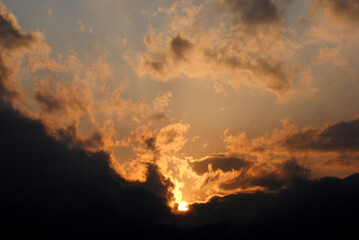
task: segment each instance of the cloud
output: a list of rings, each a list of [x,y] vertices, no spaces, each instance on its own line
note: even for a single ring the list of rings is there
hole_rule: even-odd
[[[188,130],[190,126],[191,125],[187,124],[178,123],[176,124],[172,124],[162,128],[157,136],[156,141],[158,147],[162,153],[177,152],[186,144],[187,140],[184,136],[184,135]]]
[[[266,88],[279,94],[285,93],[289,89],[291,82],[291,75],[289,71],[285,69],[284,62],[273,59],[261,57],[260,55],[247,58],[245,57],[246,53],[241,50],[232,48],[228,45],[215,48],[216,49],[210,48],[205,50],[205,57],[208,62],[211,62],[218,66],[222,66],[235,72],[238,71],[249,75],[257,80],[259,84]],[[240,53],[244,53],[241,57]]]
[[[189,126],[182,124],[172,124],[155,135],[152,125],[159,121],[168,120],[167,108],[171,102],[172,92],[166,92],[158,95],[152,103],[134,102],[130,99],[123,98],[122,93],[126,87],[122,80],[115,79],[121,83],[114,89],[112,85],[114,78],[112,68],[104,56],[94,60],[85,55],[80,55],[74,51],[67,56],[62,56],[57,58],[50,55],[51,49],[44,42],[41,34],[27,33],[18,26],[15,17],[8,12],[2,12],[1,15],[6,21],[10,15],[9,22],[1,22],[13,27],[13,35],[9,27],[3,28],[0,43],[7,45],[5,39],[17,37],[12,44],[18,41],[18,45],[9,45],[9,51],[13,53],[21,51],[22,55],[17,55],[16,64],[9,60],[10,54],[2,52],[6,59],[6,65],[2,64],[5,70],[11,74],[6,75],[8,81],[7,92],[21,90],[20,96],[15,102],[7,96],[3,97],[11,103],[12,107],[31,119],[36,119],[44,124],[47,133],[66,146],[71,149],[79,149],[90,152],[105,151],[108,155],[109,165],[128,180],[135,181],[143,188],[145,183],[148,190],[161,190],[166,205],[173,201],[171,179],[154,175],[164,173],[157,165],[161,154],[175,153],[180,150],[187,140],[182,136]],[[124,145],[134,152],[134,160],[131,155],[125,157],[116,150]],[[148,132],[140,139],[135,140],[142,128]],[[159,188],[162,183],[167,187]],[[26,85],[20,80],[26,79]],[[148,184],[147,179],[153,181]],[[42,44],[36,44],[38,40]]]
[[[336,169],[340,168],[355,169],[359,169],[359,156],[355,155],[340,155],[340,156],[330,159],[320,164],[321,167]]]
[[[9,55],[14,52],[25,51],[31,48],[37,41],[35,34],[27,33],[21,30],[14,15],[8,11],[6,7],[0,1],[0,46],[1,50],[0,57],[0,96],[3,100],[12,96],[16,95],[16,91],[8,89],[7,85],[10,78],[14,73],[9,69],[8,64],[9,59],[8,58]],[[7,58],[6,62],[4,59],[5,55]]]
[[[324,11],[329,18],[334,22],[340,21],[342,23],[349,25],[355,25],[359,24],[359,1],[357,0],[312,0],[316,9],[314,10],[318,13],[320,13]]]
[[[296,159],[295,163],[303,170],[298,172],[303,176],[313,176],[318,177],[328,175],[328,171],[339,176],[344,176],[351,173],[355,173],[358,169],[357,159],[358,155],[358,118],[351,120],[328,124],[321,127],[306,126],[301,128],[294,124],[290,123],[288,119],[282,121],[283,127],[266,133],[262,136],[251,139],[247,139],[246,134],[242,133],[235,135],[228,134],[228,129],[224,134],[224,142],[227,148],[229,154],[239,155],[246,159],[255,163],[253,167],[249,168],[245,176],[241,175],[230,179],[226,182],[221,184],[222,188],[228,189],[240,187],[243,189],[253,186],[261,186],[268,189],[273,189],[285,186],[291,182],[293,178],[285,174],[284,165],[288,159]],[[296,166],[293,162],[292,166]]]
[[[171,49],[174,54],[175,58],[179,60],[186,60],[185,55],[193,46],[193,44],[189,41],[188,40],[183,38],[179,35],[176,36],[176,37],[172,39],[170,45]]]
[[[242,158],[235,157],[233,156],[228,156],[219,154],[214,156],[206,157],[206,158],[190,162],[190,164],[192,168],[197,174],[201,175],[209,171],[215,171],[219,169],[220,169],[224,172],[228,172],[234,170],[240,170],[244,168],[249,168],[253,163]]]
[[[278,190],[284,187],[288,187],[295,181],[299,179],[308,179],[310,175],[310,170],[307,168],[299,165],[296,159],[290,159],[282,163],[274,170],[269,171],[264,169],[260,166],[255,167],[258,172],[253,175],[250,174],[244,175],[243,174],[225,183],[221,184],[221,189],[227,190],[241,188],[243,189],[256,186],[261,186],[268,190]]]
[[[62,109],[63,107],[61,101],[52,95],[48,93],[42,94],[44,93],[38,92],[35,95],[35,100],[38,101],[41,106],[46,112],[50,112]]]
[[[26,33],[21,30],[17,22],[15,17],[7,10],[5,6],[1,3],[1,8],[0,23],[1,27],[0,38],[0,44],[4,49],[11,50],[25,48],[29,48],[35,41],[35,36],[29,33]]]
[[[285,45],[290,41],[284,37],[285,31],[281,24],[281,15],[272,1],[244,1],[210,1],[200,6],[191,5],[190,7],[183,3],[177,5],[176,14],[170,16],[170,22],[167,29],[162,31],[152,27],[144,39],[146,51],[137,53],[137,73],[141,76],[148,74],[155,80],[166,82],[184,76],[194,79],[203,79],[212,82],[214,89],[222,88],[226,85],[231,87],[238,86],[238,81],[246,83],[248,86],[264,88],[279,95],[283,95],[289,91],[293,80],[293,68],[286,59],[290,52],[285,49]],[[212,21],[213,17],[217,17],[219,21]]]
[[[1,10],[0,19],[0,98],[0,193],[0,209],[6,221],[3,233],[20,234],[44,238],[90,238],[102,239],[117,237],[133,239],[141,237],[148,238],[151,234],[168,239],[174,238],[185,239],[203,234],[220,239],[226,234],[244,237],[253,235],[286,236],[303,228],[307,232],[298,234],[307,236],[319,229],[318,236],[339,226],[338,233],[349,228],[350,223],[357,222],[358,176],[354,175],[343,180],[334,178],[307,180],[311,170],[300,159],[289,156],[308,152],[333,153],[340,155],[316,165],[323,167],[356,167],[358,160],[358,119],[319,127],[300,128],[283,120],[284,128],[249,141],[243,133],[233,137],[226,132],[224,138],[229,152],[213,155],[197,160],[185,156],[181,151],[188,141],[185,135],[191,125],[183,123],[170,123],[164,127],[154,130],[152,120],[168,119],[166,111],[173,95],[169,92],[161,94],[150,104],[138,103],[122,97],[123,86],[112,90],[113,71],[106,59],[81,61],[76,53],[67,57],[50,60],[49,49],[43,51],[46,57],[29,56],[27,68],[22,69],[28,84],[36,87],[21,92],[21,100],[8,101],[16,90],[22,90],[23,85],[9,84],[9,80],[18,73],[24,54],[37,54],[31,51],[41,40],[41,34],[28,33],[20,29],[14,16],[9,12]],[[182,1],[166,12],[173,21],[168,25],[170,31],[151,35],[145,42],[148,51],[140,55],[146,72],[163,81],[182,76],[209,79],[217,84],[230,84],[229,79],[221,77],[229,74],[231,80],[252,83],[279,94],[287,92],[292,85],[292,73],[288,65],[281,12],[276,6],[280,1],[239,1],[224,1],[225,15],[209,9],[207,4],[186,8],[188,15],[182,16],[175,13],[184,10]],[[182,191],[186,199],[202,201],[217,194],[226,197],[216,197],[203,204],[192,204],[191,212],[183,218],[171,214],[170,203],[182,201]],[[119,154],[115,157],[114,148],[124,145],[131,147],[133,158],[128,165],[117,163],[124,155]],[[66,80],[47,84],[47,76],[32,83],[37,70],[47,70],[52,76],[63,75]],[[211,223],[202,227],[180,230],[176,228],[182,221],[190,227]],[[134,176],[130,182],[115,171]],[[81,30],[93,30],[83,22],[79,22]],[[336,52],[323,53],[323,57],[340,54]],[[240,190],[248,193],[227,195]],[[170,223],[170,228],[158,223]],[[207,143],[202,147],[214,146]]]
[[[359,152],[359,119],[355,119],[350,121],[342,121],[342,122],[330,125],[324,129],[309,129],[303,130],[293,135],[286,138],[281,145],[291,151],[307,151],[330,152]]]
[[[56,136],[60,141],[64,142],[70,147],[85,149],[90,149],[95,150],[100,149],[103,144],[104,144],[102,135],[98,132],[93,133],[90,137],[84,137],[80,136],[78,132],[78,128],[74,125],[70,125],[63,129],[59,129],[57,132]]]
[[[178,61],[188,61],[186,56],[191,50],[194,46],[189,40],[185,38],[178,34],[177,36],[172,38],[166,47],[169,50],[157,51],[147,56],[143,56],[143,64],[145,68],[142,70],[148,71],[155,76],[157,80],[163,81],[167,81],[167,75],[170,67],[175,64],[179,64]],[[150,48],[158,43],[152,41],[157,41],[155,37],[146,36],[145,41],[148,48]]]
[[[172,191],[175,187],[173,183],[169,179],[164,177],[160,171],[157,165],[152,164],[148,164],[147,169],[147,170],[146,182],[140,185],[142,185],[149,189],[157,195],[163,197],[166,201],[168,203],[174,200],[174,197]]]
[[[151,119],[155,121],[165,121],[169,120],[169,116],[166,113],[162,112],[158,112],[153,114]]]
[[[359,149],[358,146],[359,137],[358,133],[359,125],[359,119],[355,118],[355,119],[332,124],[319,128],[321,127],[316,128],[311,126],[307,126],[300,129],[294,124],[291,124],[288,118],[282,121],[283,126],[282,129],[274,129],[271,134],[268,133],[261,137],[255,138],[251,140],[247,140],[245,133],[242,133],[235,136],[228,134],[228,131],[225,131],[225,136],[224,141],[226,144],[229,151],[239,154],[246,154],[259,156],[265,154],[284,154],[289,155],[297,153],[298,154],[302,154],[310,152],[323,153],[335,153],[339,154],[346,153],[357,153]]]
[[[171,92],[167,92],[162,94],[161,94],[156,97],[153,101],[153,105],[154,111],[159,112],[163,112],[167,106],[171,103],[172,98],[172,94]]]
[[[212,229],[213,233],[218,233],[220,227],[228,235],[242,234],[244,236],[254,233],[250,230],[265,225],[267,230],[259,231],[264,236],[283,236],[299,226],[304,231],[311,233],[316,229],[319,223],[325,226],[331,222],[341,229],[351,229],[347,223],[352,223],[352,218],[359,210],[356,206],[359,199],[357,175],[343,180],[332,178],[311,181],[303,179],[309,171],[293,160],[286,161],[281,166],[279,174],[272,173],[247,180],[252,184],[262,184],[271,189],[279,189],[286,183],[287,189],[275,194],[260,192],[239,194],[213,198],[207,203],[190,205],[190,213],[182,216],[173,216],[166,204],[173,196],[169,190],[173,187],[173,183],[163,176],[156,165],[148,164],[145,182],[127,182],[111,168],[109,156],[103,152],[88,152],[79,147],[69,148],[67,141],[58,141],[47,134],[44,126],[38,121],[27,119],[18,112],[8,107],[2,106],[0,110],[0,146],[2,146],[1,169],[1,212],[7,220],[5,224],[6,231],[19,230],[11,233],[18,236],[23,229],[28,236],[57,236],[100,237],[105,238],[119,234],[134,238],[141,237],[143,233],[137,230],[149,228],[153,234],[173,234],[177,236],[193,236],[197,232],[200,236],[209,233],[203,229]],[[212,168],[231,172],[231,167],[242,168],[249,165],[242,158],[228,157],[217,155],[198,161],[198,171],[204,171],[202,164],[212,164]],[[166,229],[157,222],[173,222],[170,218],[175,218],[178,226],[193,227],[185,230]],[[286,228],[279,229],[279,221],[283,222],[286,218]],[[316,218],[315,222],[307,220]],[[306,216],[304,221],[300,216]],[[325,227],[324,229],[339,229]],[[197,229],[198,225],[205,226]]]
[[[66,237],[71,236],[86,237],[113,236],[118,233],[135,238],[143,233],[131,231],[132,227],[141,228],[148,225],[162,230],[157,222],[170,216],[170,210],[166,203],[171,195],[168,190],[171,185],[153,166],[148,166],[147,182],[143,183],[126,181],[111,168],[109,155],[103,152],[92,152],[86,151],[80,146],[69,147],[67,141],[59,141],[48,135],[43,124],[39,121],[29,119],[9,107],[1,106],[0,111],[0,122],[1,134],[0,138],[1,154],[0,162],[1,168],[1,213],[7,220],[4,229],[10,232],[17,229],[11,236],[26,234],[30,236],[34,235],[42,237]]]
[[[48,135],[44,126],[40,121],[28,119],[18,112],[2,104],[0,111],[0,145],[2,149],[0,161],[1,177],[0,181],[1,193],[0,206],[2,214],[6,219],[3,232],[22,237],[25,232],[27,236],[66,238],[74,236],[81,238],[111,238],[119,234],[123,237],[136,239],[151,235],[162,236],[167,239],[174,235],[177,239],[208,236],[233,236],[286,237],[295,230],[297,235],[301,237],[310,234],[331,235],[356,230],[353,224],[359,211],[357,204],[359,200],[358,175],[354,175],[344,179],[328,178],[317,180],[306,180],[302,177],[307,174],[307,170],[299,166],[294,160],[290,160],[281,165],[281,175],[284,180],[293,180],[287,188],[276,193],[255,192],[234,194],[223,197],[214,197],[209,202],[192,204],[188,213],[184,215],[173,215],[167,205],[168,200],[174,198],[170,190],[174,184],[161,174],[158,167],[151,164],[147,165],[146,182],[127,182],[111,168],[108,154],[101,152],[88,152],[79,147],[69,148],[66,141],[59,141]],[[243,159],[230,157],[221,162],[220,156],[214,156],[203,161],[216,167],[228,170],[230,165],[240,167],[245,165]]]
[[[267,25],[279,22],[280,18],[279,13],[276,6],[272,0],[224,0],[224,2],[230,6],[230,8],[234,15],[237,15],[238,12],[240,16],[235,16],[235,23],[243,22],[246,26],[250,27],[254,27],[262,25]]]

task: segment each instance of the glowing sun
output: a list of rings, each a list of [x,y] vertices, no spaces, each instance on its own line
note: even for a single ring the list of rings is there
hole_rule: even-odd
[[[186,202],[181,202],[178,206],[178,210],[181,211],[188,211],[188,203]]]

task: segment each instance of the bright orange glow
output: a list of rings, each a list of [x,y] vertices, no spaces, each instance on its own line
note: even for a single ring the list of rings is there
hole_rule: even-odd
[[[178,210],[181,211],[188,211],[188,203],[186,202],[181,202],[178,206]]]

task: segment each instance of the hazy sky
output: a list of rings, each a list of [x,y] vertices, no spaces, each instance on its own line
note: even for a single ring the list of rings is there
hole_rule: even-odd
[[[359,171],[359,86],[358,82],[359,66],[359,1],[319,0],[288,1],[284,0],[208,0],[204,1],[124,0],[2,0],[1,12],[16,31],[1,37],[5,47],[19,40],[19,47],[9,47],[2,55],[2,62],[13,69],[7,81],[1,84],[18,95],[10,99],[14,107],[32,119],[41,119],[50,134],[59,139],[65,135],[71,138],[73,147],[80,146],[91,151],[103,150],[110,153],[113,168],[128,180],[145,180],[147,162],[157,165],[161,173],[174,183],[175,203],[203,201],[216,194],[223,195],[236,192],[282,188],[287,184],[292,174],[314,178],[328,175],[342,177]]]

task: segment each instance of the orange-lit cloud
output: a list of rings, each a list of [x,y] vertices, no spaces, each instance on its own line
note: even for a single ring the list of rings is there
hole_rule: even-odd
[[[1,51],[0,56],[0,95],[2,99],[5,99],[17,95],[17,91],[9,88],[10,81],[13,76],[18,68],[17,68],[20,63],[16,61],[16,54],[23,55],[36,45],[38,41],[39,34],[27,33],[22,30],[18,24],[16,17],[0,2],[0,23],[1,25],[0,42]]]
[[[228,80],[220,84],[235,86],[237,82],[244,82],[248,84],[258,84],[267,89],[280,94],[287,92],[291,85],[293,70],[285,61],[287,53],[283,48],[287,41],[284,36],[284,30],[281,24],[281,15],[275,4],[271,1],[232,1],[225,1],[222,3],[218,2],[220,11],[215,11],[212,4],[197,7],[180,6],[176,16],[171,18],[169,31],[157,33],[155,29],[151,30],[145,40],[147,52],[137,54],[139,63],[137,70],[140,75],[149,74],[155,79],[161,81],[167,81],[184,75],[191,78],[210,79],[216,81],[223,78]],[[198,26],[201,30],[193,30],[195,21],[203,24],[211,19],[214,15],[220,19],[217,25],[207,29],[203,25]]]

